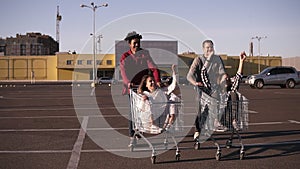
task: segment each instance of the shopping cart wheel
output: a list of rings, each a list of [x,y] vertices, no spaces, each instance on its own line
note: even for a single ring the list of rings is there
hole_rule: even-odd
[[[218,151],[215,156],[215,157],[218,162],[221,158],[221,152]]]
[[[129,149],[132,153],[134,149],[134,146],[132,144],[130,147],[129,145]]]
[[[199,150],[200,148],[200,142],[196,141],[198,142],[195,142],[194,147],[195,150]]]
[[[231,148],[232,146],[232,140],[227,140],[226,144],[226,148]]]
[[[151,159],[152,164],[155,164],[156,162],[156,156],[152,156]]]
[[[168,149],[168,142],[165,138],[164,143],[165,150]]]
[[[176,161],[180,161],[180,154],[176,154]]]
[[[245,155],[245,152],[243,150],[240,154],[240,160],[243,160]]]

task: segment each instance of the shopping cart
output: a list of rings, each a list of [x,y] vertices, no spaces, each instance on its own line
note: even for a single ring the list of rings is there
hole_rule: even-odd
[[[167,150],[169,142],[167,138],[171,137],[175,145],[176,149],[175,159],[178,161],[180,160],[180,151],[178,146],[178,142],[176,141],[175,136],[176,132],[182,131],[183,123],[182,119],[183,113],[183,107],[181,102],[179,98],[174,101],[168,101],[167,97],[164,92],[157,93],[154,98],[150,97],[146,100],[145,100],[133,90],[131,88],[130,93],[131,110],[134,132],[135,130],[134,137],[139,137],[143,139],[147,144],[152,152],[151,158],[151,162],[154,164],[156,161],[156,155],[158,150],[162,149]],[[172,109],[175,110],[175,121],[171,124],[169,124],[170,112],[170,108],[174,108]],[[150,141],[152,137],[146,137],[145,134],[156,135],[155,139],[152,140],[157,142],[155,144]],[[137,145],[130,146],[130,151],[134,151],[135,148],[137,148]],[[157,143],[160,142],[160,145]]]
[[[240,159],[242,160],[245,155],[244,147],[241,136],[240,137],[239,131],[248,129],[248,124],[249,120],[248,115],[248,99],[237,92],[230,92],[219,97],[222,99],[216,99],[210,96],[203,92],[198,91],[199,95],[197,100],[198,104],[198,112],[200,116],[199,121],[199,128],[201,129],[199,137],[196,140],[194,147],[196,150],[200,149],[200,144],[210,138],[217,147],[217,151],[215,156],[216,160],[221,160],[221,150],[220,146],[216,140],[213,136],[213,132],[216,131],[216,121],[223,125],[226,132],[231,132],[231,136],[226,142],[225,146],[228,148],[232,147],[232,143],[234,135],[236,134],[238,138],[241,147],[240,150]]]

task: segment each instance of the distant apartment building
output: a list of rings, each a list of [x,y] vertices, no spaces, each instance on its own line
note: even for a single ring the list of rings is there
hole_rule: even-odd
[[[16,34],[16,37],[8,37],[5,39],[0,39],[0,54],[4,52],[4,56],[32,56],[51,55],[55,55],[55,53],[59,51],[59,45],[51,36],[47,35],[42,35],[41,33],[37,33],[31,32],[33,33],[26,33],[26,35]]]
[[[5,44],[6,40],[1,38],[0,36],[0,56],[4,56],[5,48],[6,45]]]

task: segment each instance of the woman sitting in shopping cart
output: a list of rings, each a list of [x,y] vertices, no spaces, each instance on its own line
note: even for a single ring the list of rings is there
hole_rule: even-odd
[[[163,129],[167,129],[174,123],[176,116],[176,102],[179,102],[180,98],[180,93],[179,89],[177,85],[175,66],[176,65],[172,65],[172,78],[167,85],[160,87],[157,86],[154,82],[154,78],[150,75],[145,75],[142,79],[141,83],[138,88],[137,93],[142,96],[142,97],[144,101],[148,101],[149,99],[153,102],[161,102],[162,105],[157,105],[153,106],[154,110],[152,113],[151,119],[150,120],[152,124],[163,128]],[[161,127],[162,122],[156,122],[158,118],[164,111],[159,111],[154,109],[159,109],[159,107],[163,107],[164,108],[162,109],[169,108],[168,112],[169,110],[168,116],[163,123]],[[169,105],[167,106],[166,104],[168,101]]]

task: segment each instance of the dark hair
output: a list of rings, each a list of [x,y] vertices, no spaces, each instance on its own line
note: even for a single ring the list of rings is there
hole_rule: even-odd
[[[205,43],[209,43],[213,45],[214,45],[213,41],[211,40],[206,40],[204,41],[203,41],[202,46],[203,48]]]
[[[146,91],[150,92],[148,88],[146,86],[147,80],[149,77],[154,78],[152,75],[144,75],[142,78],[142,79],[137,91],[139,95],[140,94],[141,94],[145,91]]]
[[[231,91],[232,84],[231,79],[229,75],[230,74],[225,73],[226,80],[225,78],[226,84],[226,89],[227,91]]]
[[[170,86],[173,80],[173,77],[169,76],[171,77],[167,77],[164,83],[160,84],[163,85],[160,87],[166,87]]]
[[[125,38],[124,40],[129,42],[127,43],[130,43],[132,39],[142,39],[142,35],[139,34],[134,31],[130,32],[129,32]]]

